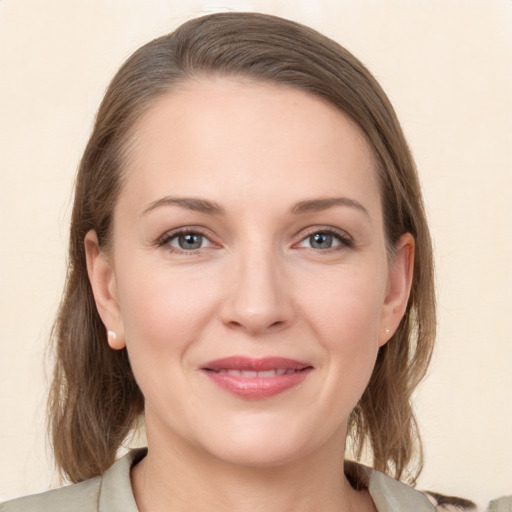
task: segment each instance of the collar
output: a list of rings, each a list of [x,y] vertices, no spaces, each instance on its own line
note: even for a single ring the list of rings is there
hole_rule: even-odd
[[[423,494],[409,486],[373,469],[352,461],[345,461],[345,467],[346,475],[353,487],[357,489],[368,489],[371,496],[379,512],[432,512],[436,509]],[[132,491],[130,473],[131,467],[144,458],[147,453],[147,448],[133,450],[113,464],[103,475],[101,485],[99,499],[99,512],[139,512]]]

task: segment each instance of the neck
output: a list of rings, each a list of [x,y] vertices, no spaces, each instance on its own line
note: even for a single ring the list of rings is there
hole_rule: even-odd
[[[180,446],[179,442],[168,443],[164,448],[161,443],[154,444],[148,431],[149,455],[132,469],[132,482],[135,498],[140,512],[148,512],[198,510],[241,512],[310,512],[314,511],[331,512],[376,511],[367,491],[354,491],[343,474],[342,456],[344,448],[344,441],[334,448],[331,442],[316,452],[299,460],[274,466],[259,467],[235,465],[209,456],[189,446]]]

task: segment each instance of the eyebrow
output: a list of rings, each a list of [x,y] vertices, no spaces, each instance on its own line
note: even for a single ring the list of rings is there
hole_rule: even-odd
[[[218,215],[222,215],[226,212],[219,204],[209,200],[199,198],[166,196],[151,203],[142,213],[143,216],[158,208],[165,206],[176,206],[203,213]],[[366,208],[356,200],[344,197],[332,197],[330,198],[322,198],[300,201],[291,208],[291,213],[295,215],[318,212],[320,212],[336,206],[347,206],[355,208],[370,216]]]
[[[360,203],[356,200],[344,197],[331,197],[327,198],[321,198],[302,201],[296,204],[291,210],[292,214],[303,214],[307,213],[320,212],[336,206],[347,206],[355,208],[361,211],[370,217],[367,209]]]
[[[188,197],[180,197],[166,196],[151,203],[142,213],[143,216],[160,207],[167,206],[177,206],[198,212],[219,215],[224,214],[224,209],[215,202],[204,199]]]

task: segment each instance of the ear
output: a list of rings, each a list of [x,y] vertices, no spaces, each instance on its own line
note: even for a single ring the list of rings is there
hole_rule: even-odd
[[[379,346],[383,346],[392,336],[398,327],[407,307],[409,297],[412,284],[414,264],[414,252],[415,246],[414,239],[411,234],[407,233],[400,237],[396,245],[394,257],[390,264],[386,294],[382,312],[379,339]]]
[[[92,230],[87,233],[84,242],[88,275],[98,312],[107,330],[115,332],[115,335],[107,335],[109,346],[113,349],[118,350],[125,347],[124,331],[121,314],[117,298],[115,273],[110,260],[105,252],[100,249],[96,232]]]

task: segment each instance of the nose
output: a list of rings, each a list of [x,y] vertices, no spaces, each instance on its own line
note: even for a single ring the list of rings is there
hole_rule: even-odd
[[[230,328],[242,330],[253,336],[280,330],[291,323],[295,314],[293,305],[291,283],[278,257],[272,254],[271,250],[265,251],[248,251],[235,257],[229,272],[229,283],[226,288],[227,292],[221,308],[221,321]]]

